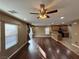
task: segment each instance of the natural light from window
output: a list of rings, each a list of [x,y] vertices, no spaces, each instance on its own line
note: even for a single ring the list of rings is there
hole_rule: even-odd
[[[45,33],[47,36],[50,32],[49,27],[46,27],[45,29]]]
[[[7,49],[17,44],[18,40],[18,26],[17,25],[9,24],[5,24],[5,49]]]

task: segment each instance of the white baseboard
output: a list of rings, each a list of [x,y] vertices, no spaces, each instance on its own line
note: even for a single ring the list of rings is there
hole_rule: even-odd
[[[71,47],[66,45],[66,44],[61,41],[58,41],[56,38],[52,37],[54,40],[60,43],[69,49],[77,55],[79,55],[79,53],[75,53],[77,52],[71,48]],[[76,46],[75,47],[79,48],[79,46],[74,45]]]

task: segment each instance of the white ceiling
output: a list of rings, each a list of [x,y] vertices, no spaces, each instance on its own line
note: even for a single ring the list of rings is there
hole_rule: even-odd
[[[63,22],[67,23],[68,22],[75,20],[79,18],[79,0],[0,0],[0,9],[1,9],[8,13],[21,19],[27,22],[29,22],[36,25],[51,25],[52,23],[57,24],[61,24]],[[37,15],[33,15],[29,13],[32,12],[40,12],[36,10],[39,9],[41,3],[45,4],[46,6],[47,9],[48,7],[48,11],[55,9],[58,9],[58,12],[57,13],[49,14],[50,18],[42,20],[37,19]],[[9,12],[7,12],[12,10],[14,10],[18,13],[12,14]],[[62,17],[63,15],[64,19],[60,19],[60,17]]]

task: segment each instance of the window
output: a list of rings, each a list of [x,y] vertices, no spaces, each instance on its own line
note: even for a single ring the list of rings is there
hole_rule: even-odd
[[[50,31],[48,26],[47,28],[46,26],[45,30],[45,34],[49,34]]]
[[[18,40],[18,26],[17,25],[9,24],[5,24],[5,49],[7,49],[17,44]]]

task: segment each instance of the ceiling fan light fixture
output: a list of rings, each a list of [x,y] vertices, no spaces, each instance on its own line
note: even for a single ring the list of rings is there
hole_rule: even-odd
[[[48,17],[45,15],[39,15],[40,20],[41,19],[44,19]]]
[[[36,18],[40,19],[44,19],[49,18],[51,17],[47,14],[56,13],[58,10],[47,11],[46,7],[45,9],[45,4],[40,4],[40,9],[38,13],[29,13],[31,14],[35,14],[39,16]]]

